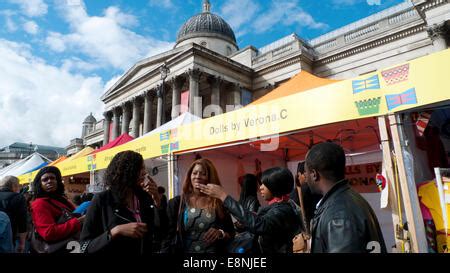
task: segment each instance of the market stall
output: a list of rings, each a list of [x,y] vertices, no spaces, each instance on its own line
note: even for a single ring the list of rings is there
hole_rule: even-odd
[[[250,105],[244,108],[143,137],[137,140],[70,162],[63,161],[58,165],[65,176],[89,171],[94,166],[97,171],[106,168],[113,156],[122,150],[133,150],[142,154],[145,159],[154,158],[167,155],[170,161],[168,174],[182,174],[174,156],[199,153],[209,150],[216,152],[226,147],[263,143],[265,148],[257,147],[256,151],[264,152],[264,156],[277,158],[278,163],[287,165],[289,161],[301,160],[310,142],[310,135],[309,131],[313,131],[313,142],[331,140],[341,143],[347,150],[349,156],[364,153],[373,155],[382,151],[382,160],[388,182],[389,195],[387,199],[390,205],[399,205],[397,209],[393,207],[393,226],[404,228],[403,222],[396,223],[403,212],[408,223],[411,251],[416,252],[426,252],[425,236],[417,194],[408,173],[401,149],[399,125],[402,121],[398,114],[405,111],[448,101],[450,92],[443,92],[448,86],[446,73],[450,70],[450,49],[362,76],[354,79],[337,82],[298,92],[294,89],[289,95]],[[169,196],[174,196],[177,192],[181,178],[177,176],[169,178]],[[295,142],[296,149],[269,150],[281,142],[288,146]],[[378,136],[378,142],[368,139],[367,135]],[[329,126],[329,134],[316,131],[325,130]],[[368,126],[360,126],[359,121],[367,122]],[[229,184],[235,185],[235,175]],[[364,136],[357,142],[358,135]],[[351,127],[352,122],[358,127]],[[390,151],[395,149],[395,156]],[[374,149],[374,145],[378,145],[378,149]]]

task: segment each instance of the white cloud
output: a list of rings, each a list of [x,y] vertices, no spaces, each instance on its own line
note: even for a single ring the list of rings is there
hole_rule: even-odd
[[[172,1],[173,0],[150,0],[149,3],[151,6],[162,7],[167,9],[174,8],[175,6]]]
[[[72,32],[68,34],[50,33],[46,41],[50,48],[56,51],[71,50],[80,52],[88,56],[103,66],[111,66],[124,70],[129,68],[140,59],[171,49],[173,47],[173,43],[166,42],[147,37],[142,36],[127,28],[138,24],[136,18],[132,15],[121,12],[119,8],[115,7],[110,7],[104,11],[104,16],[89,16],[84,9],[83,1],[80,6],[67,6],[64,1],[60,1],[58,6],[65,19],[69,24]]]
[[[138,25],[139,23],[135,16],[130,14],[122,13],[118,7],[108,7],[105,11],[105,17],[110,19],[115,22],[119,25],[126,27],[133,27]]]
[[[64,38],[64,36],[59,33],[54,32],[50,32],[46,39],[45,43],[54,51],[59,52],[63,52],[66,48]]]
[[[38,25],[33,21],[28,21],[24,23],[23,27],[26,32],[30,34],[34,35],[38,33],[39,29]]]
[[[6,22],[6,28],[8,32],[15,32],[18,28],[16,24],[11,17],[7,17],[5,18]]]
[[[46,3],[42,0],[8,0],[12,3],[17,4],[20,6],[22,12],[26,15],[30,17],[35,17],[42,16],[46,14],[47,14],[48,7]]]
[[[0,104],[0,120],[2,120],[2,130],[0,130],[0,146],[5,146],[17,141],[60,146],[64,147],[68,145],[70,140],[81,135],[81,124],[85,117],[91,112],[99,118],[102,111],[102,105],[100,99],[104,86],[100,77],[84,77],[77,74],[73,74],[48,64],[43,60],[33,56],[29,45],[0,39],[0,82],[5,83],[0,86],[2,97]]]
[[[61,65],[62,70],[66,71],[70,71],[89,72],[98,69],[99,67],[98,65],[84,61],[78,58],[73,57],[73,58],[68,59],[64,60],[62,66]]]
[[[14,18],[17,16],[17,12],[12,10],[0,10],[0,15],[4,17],[4,22],[5,28],[7,32],[14,32],[18,29],[17,25],[13,19]]]
[[[111,78],[105,85],[105,91],[109,90],[112,86],[114,86],[117,82],[123,75],[122,73],[122,75],[118,75]]]
[[[247,24],[249,24],[260,9],[260,7],[258,3],[252,0],[230,0],[223,5],[221,9],[221,13],[226,20],[231,26],[234,31],[240,36],[248,32]]]
[[[317,21],[308,13],[303,10],[298,0],[280,0],[278,1],[273,1],[271,6],[268,12],[259,15],[254,22],[253,27],[254,31],[258,33],[264,32],[270,29],[276,25],[281,23],[281,24],[289,26],[295,24],[309,28],[314,29],[323,29],[329,27],[325,24]]]

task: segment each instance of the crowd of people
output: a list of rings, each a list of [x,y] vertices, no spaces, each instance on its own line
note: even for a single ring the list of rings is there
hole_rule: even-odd
[[[143,158],[140,154],[132,151],[120,152],[113,158],[105,172],[104,180],[108,189],[97,194],[86,193],[71,200],[66,197],[60,170],[53,166],[41,168],[30,187],[20,190],[19,180],[11,175],[0,180],[0,252],[35,253],[79,252],[86,253],[122,253],[131,254],[160,253],[214,253],[223,254],[232,252],[268,254],[293,252],[293,239],[300,233],[308,234],[309,242],[306,252],[317,253],[345,253],[370,252],[369,244],[378,243],[380,252],[387,252],[377,217],[365,199],[350,187],[345,177],[345,153],[339,145],[327,142],[314,145],[307,154],[305,161],[299,164],[295,178],[287,168],[273,167],[263,171],[261,176],[246,174],[240,182],[241,193],[237,201],[223,189],[216,167],[210,160],[203,158],[197,159],[190,165],[179,196],[167,200],[164,188],[154,181],[147,172]],[[258,190],[267,204],[261,206],[257,194]]]

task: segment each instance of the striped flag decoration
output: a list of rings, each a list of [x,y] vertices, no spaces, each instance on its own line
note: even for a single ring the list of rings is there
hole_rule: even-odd
[[[418,130],[419,135],[422,136],[424,135],[424,131],[425,131],[431,117],[432,112],[428,111],[424,112],[421,112],[416,123],[416,126]]]
[[[375,89],[380,89],[380,84],[378,75],[373,75],[375,76],[372,76],[362,80],[356,80],[352,81],[353,94],[356,94],[362,92],[366,90]]]

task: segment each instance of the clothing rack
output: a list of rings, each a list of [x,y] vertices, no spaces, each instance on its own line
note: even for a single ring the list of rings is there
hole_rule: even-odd
[[[444,177],[448,177],[448,174],[450,174],[450,169],[446,168],[442,168],[436,167],[435,169],[434,167],[435,175],[435,180],[437,185],[442,213],[442,215],[444,222],[446,236],[448,236],[448,218],[447,203],[450,203],[450,198],[447,200],[444,188],[443,176],[443,172],[445,175]],[[450,183],[450,179],[446,179],[444,183]],[[448,185],[444,185],[447,186],[448,188]]]

